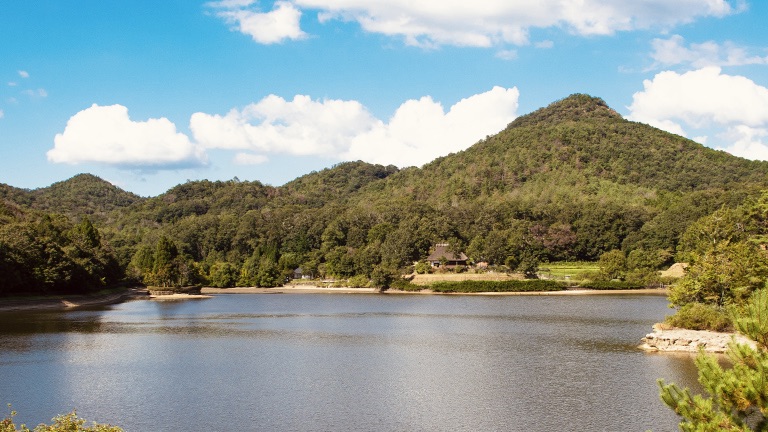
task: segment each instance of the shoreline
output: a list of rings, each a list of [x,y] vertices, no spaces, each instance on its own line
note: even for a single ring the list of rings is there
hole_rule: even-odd
[[[49,311],[73,309],[80,307],[98,306],[121,303],[133,299],[149,298],[147,289],[143,287],[133,287],[103,294],[83,295],[66,295],[46,297],[22,298],[18,298],[6,299],[0,298],[0,313],[8,312],[31,311]]]
[[[664,328],[659,324],[654,324],[652,332],[643,337],[638,348],[649,353],[679,353],[696,354],[701,350],[708,353],[722,354],[726,352],[731,341],[735,339],[736,343],[745,344],[755,347],[755,342],[738,333],[723,333],[706,330],[693,330],[678,328]]]
[[[163,301],[170,300],[176,300],[199,299],[205,299],[212,298],[212,295],[200,294],[173,293],[175,294],[169,294],[157,295],[149,294],[148,297],[149,300]]]
[[[201,290],[201,294],[306,294],[310,293],[341,294],[380,294],[403,295],[445,295],[492,296],[516,296],[520,295],[535,296],[547,295],[552,296],[607,295],[667,295],[667,288],[651,288],[632,290],[597,290],[579,289],[559,291],[504,292],[454,293],[444,293],[431,291],[427,288],[419,291],[407,291],[392,289],[382,291],[376,288],[360,288],[324,287],[313,285],[287,285],[282,287],[267,288],[249,287],[227,288],[216,288],[206,287]]]
[[[397,295],[433,295],[456,296],[571,296],[594,295],[667,295],[666,289],[658,288],[631,290],[582,290],[578,289],[559,291],[521,292],[444,293],[436,292],[426,289],[415,291],[405,291],[389,289],[384,291],[374,288],[325,287],[315,285],[287,285],[282,287],[266,288],[251,287],[221,288],[204,287],[199,294],[179,294],[152,296],[145,287],[134,287],[104,294],[88,295],[70,295],[46,297],[0,299],[0,313],[26,311],[45,311],[64,310],[121,303],[128,300],[141,299],[162,301],[211,298],[216,295],[253,294],[374,294]]]

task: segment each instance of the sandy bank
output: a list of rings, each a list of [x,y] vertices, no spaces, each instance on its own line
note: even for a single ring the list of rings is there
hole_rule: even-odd
[[[547,296],[598,295],[667,295],[666,289],[655,289],[621,290],[577,290],[534,292],[494,292],[472,293],[440,293],[425,289],[418,291],[404,291],[391,289],[381,292],[383,294],[406,295],[469,295],[492,296],[526,295]],[[353,294],[363,294],[380,293],[377,288],[352,288],[326,287],[311,285],[287,285],[282,287],[268,288],[247,287],[231,288],[202,288],[201,294],[265,294],[288,293],[330,293]]]
[[[202,288],[201,293],[205,295],[216,294],[268,294],[291,293],[322,293],[365,294],[378,293],[380,290],[373,288],[350,288],[324,287],[312,285],[288,285],[281,287],[268,288],[248,287],[226,288],[209,288],[211,287]]]
[[[60,296],[54,297],[0,299],[0,313],[12,311],[33,310],[60,310],[81,307],[114,304],[133,299],[148,299],[162,301],[170,300],[203,299],[220,294],[371,294],[380,293],[394,295],[446,295],[455,296],[459,295],[478,296],[561,296],[586,295],[666,295],[665,289],[615,290],[572,290],[548,292],[531,292],[437,293],[427,289],[419,291],[411,291],[389,290],[382,292],[375,288],[328,287],[302,284],[271,288],[244,287],[232,288],[202,288],[201,294],[178,294],[155,296],[150,296],[146,288],[138,287],[97,295]]]
[[[741,334],[733,333],[721,333],[703,330],[692,330],[676,328],[668,329],[663,329],[658,324],[653,326],[653,332],[646,335],[641,341],[640,349],[652,352],[677,352],[698,353],[701,347],[705,352],[716,353],[724,353],[727,349],[730,342],[735,338],[737,342],[747,344],[754,347],[755,343]]]
[[[212,298],[212,295],[198,294],[192,294],[176,293],[178,294],[154,295],[148,295],[151,300],[163,301],[170,300],[178,300],[199,299],[203,299]]]
[[[468,293],[444,293],[436,292],[426,289],[415,291],[387,290],[385,294],[406,294],[439,295],[457,295],[480,296],[570,296],[593,295],[652,295],[667,296],[667,289],[651,289],[623,290],[596,290],[578,289],[559,291],[520,292],[490,292]]]
[[[18,298],[6,299],[0,298],[0,312],[5,312],[29,310],[60,310],[81,307],[115,304],[131,299],[138,298],[147,298],[148,294],[146,288],[140,287],[133,287],[102,294],[90,295],[74,295],[27,298]]]

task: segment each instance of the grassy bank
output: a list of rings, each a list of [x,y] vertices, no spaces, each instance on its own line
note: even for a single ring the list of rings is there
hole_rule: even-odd
[[[418,291],[424,289],[428,289],[440,293],[462,293],[527,292],[560,291],[565,290],[565,285],[558,282],[545,280],[514,280],[492,281],[463,280],[465,281],[443,281],[433,283],[427,286],[411,284],[395,287],[405,291]]]

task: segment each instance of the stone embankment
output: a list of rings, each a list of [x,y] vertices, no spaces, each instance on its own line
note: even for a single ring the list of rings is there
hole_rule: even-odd
[[[692,330],[676,328],[666,329],[656,323],[653,328],[653,332],[648,334],[641,339],[642,343],[639,347],[644,350],[654,352],[686,352],[697,353],[701,347],[705,352],[714,353],[722,353],[726,352],[729,344],[734,337],[738,343],[748,344],[754,347],[755,343],[741,334],[731,333],[723,333],[701,330]]]

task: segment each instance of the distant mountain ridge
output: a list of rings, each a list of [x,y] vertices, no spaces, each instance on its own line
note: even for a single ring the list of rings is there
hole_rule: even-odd
[[[503,131],[478,143],[462,152],[439,158],[413,173],[415,178],[408,181],[432,184],[454,184],[474,195],[496,191],[510,193],[530,182],[575,181],[587,185],[602,181],[657,190],[682,192],[730,187],[735,184],[766,185],[768,173],[768,162],[747,160],[733,156],[725,152],[711,149],[688,139],[643,124],[625,120],[601,99],[579,94],[569,97],[516,119]]]
[[[7,185],[0,184],[0,198],[25,207],[45,212],[59,213],[75,217],[83,215],[102,217],[113,210],[126,208],[135,203],[141,202],[144,198],[122,189],[96,176],[89,174],[79,174],[69,179],[55,183],[47,187],[31,190],[17,188]]]
[[[157,197],[141,198],[87,173],[33,192],[0,184],[0,199],[12,204],[4,212],[12,215],[25,208],[66,214],[74,219],[86,214],[96,218],[126,267],[138,246],[150,250],[161,235],[174,240],[180,251],[208,271],[222,261],[239,270],[247,260],[285,260],[284,265],[320,270],[327,264],[334,272],[369,272],[374,266],[403,266],[426,257],[435,243],[449,242],[473,258],[499,263],[528,256],[541,260],[579,259],[593,260],[608,250],[658,249],[672,255],[682,232],[695,220],[723,206],[733,207],[768,187],[768,162],[745,160],[644,124],[626,120],[601,99],[577,93],[516,119],[498,134],[485,138],[461,152],[439,157],[422,167],[399,168],[359,162],[346,162],[302,176],[280,187],[245,181],[191,181],[175,186]]]
[[[295,194],[315,201],[323,194],[322,202],[340,196],[348,197],[362,191],[368,185],[384,179],[409,182],[411,178],[432,177],[434,171],[442,171],[441,177],[448,182],[448,176],[460,175],[463,183],[484,184],[494,190],[510,190],[554,170],[575,171],[593,179],[670,191],[691,190],[726,187],[734,183],[766,184],[768,173],[768,162],[746,160],[647,125],[626,120],[601,99],[583,94],[575,94],[515,119],[502,131],[481,141],[461,152],[437,158],[420,169],[409,168],[398,177],[399,169],[357,161],[340,163],[333,167],[304,175],[279,187],[265,186],[258,182],[226,182],[192,181],[179,185],[160,195],[178,194],[185,195],[199,183],[220,184],[250,183],[279,191],[275,195],[283,196]],[[128,206],[145,199],[90,174],[81,174],[33,191],[0,184],[0,198],[44,210],[61,209],[70,210],[75,202],[90,211],[94,210],[89,203],[100,202],[101,211]],[[71,203],[62,203],[60,196],[74,193]]]

